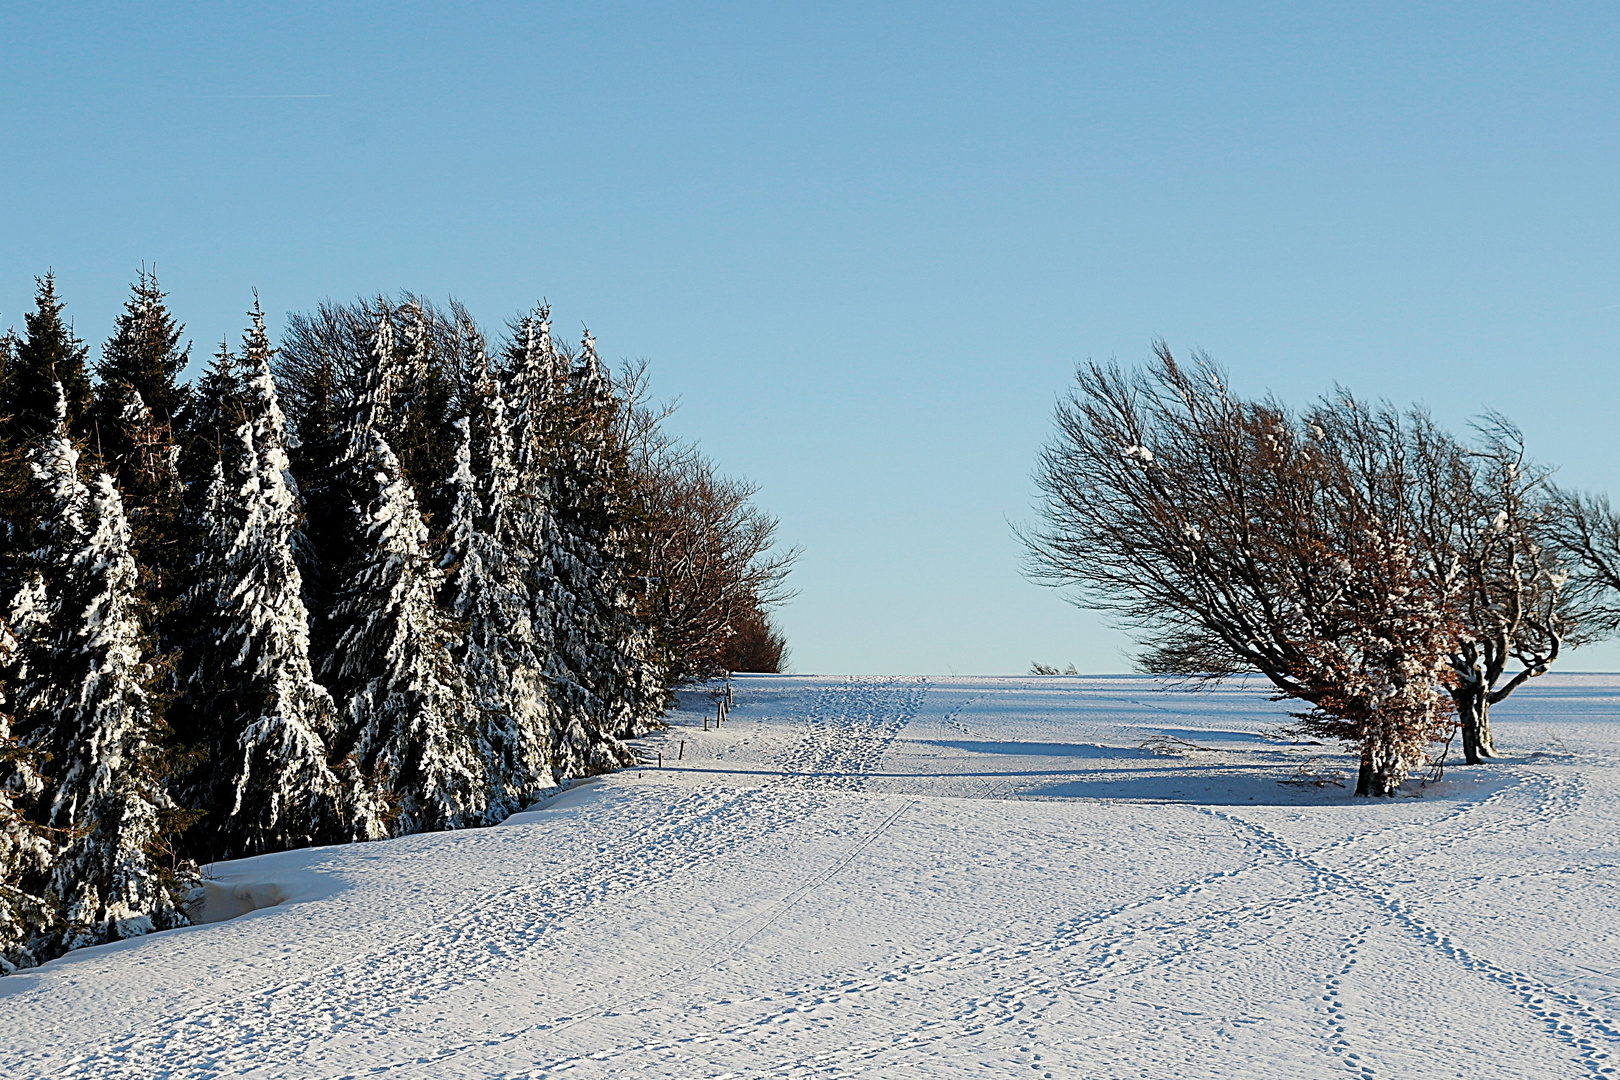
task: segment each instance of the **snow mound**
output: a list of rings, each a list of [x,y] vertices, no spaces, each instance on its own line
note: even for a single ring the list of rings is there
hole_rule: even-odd
[[[228,886],[212,881],[204,881],[199,887],[199,893],[187,903],[185,913],[194,926],[221,922],[236,918],[254,911],[281,904],[286,898],[285,891],[276,883],[256,883]]]

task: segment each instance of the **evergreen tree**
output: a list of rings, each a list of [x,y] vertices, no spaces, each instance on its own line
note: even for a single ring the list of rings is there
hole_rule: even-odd
[[[8,329],[0,338],[0,402],[10,401],[10,387],[16,348],[18,343],[14,330]]]
[[[457,438],[452,422],[455,411],[456,382],[455,357],[450,350],[453,339],[444,324],[445,320],[422,300],[411,296],[402,307],[391,312],[380,297],[377,306],[383,317],[393,317],[399,324],[397,339],[402,339],[390,409],[392,416],[390,445],[395,447],[403,469],[435,534],[441,536],[455,495],[446,482],[453,472]]]
[[[179,469],[184,488],[199,494],[206,489],[215,465],[237,451],[239,445],[234,434],[247,417],[247,392],[240,363],[226,341],[222,341],[206,370],[188,396],[185,415],[183,447],[179,459]]]
[[[185,550],[181,541],[183,488],[180,472],[180,443],[176,436],[189,400],[189,388],[176,381],[189,360],[189,348],[179,345],[183,329],[169,314],[155,276],[142,269],[111,337],[104,345],[92,413],[100,454],[115,476],[129,517],[142,591],[154,617],[161,620],[178,605],[179,567]]]
[[[606,708],[606,729],[621,739],[637,737],[654,728],[668,703],[661,657],[644,612],[647,578],[645,523],[637,518],[633,479],[625,448],[618,439],[620,407],[611,378],[596,352],[594,340],[587,332],[569,376],[566,414],[574,427],[565,445],[565,463],[559,473],[557,541],[575,575],[574,596],[590,609],[585,621],[597,629],[586,637],[587,650],[579,666]]]
[[[349,510],[354,501],[345,464],[354,410],[345,407],[335,365],[327,364],[312,372],[305,409],[296,427],[296,441],[289,449],[291,465],[305,499],[303,524],[294,542],[304,580],[306,604],[315,620],[315,644],[318,651],[326,654],[336,642],[327,634],[332,597],[342,570],[354,560]]]
[[[292,540],[298,526],[297,492],[288,467],[284,423],[269,366],[272,351],[257,302],[244,341],[243,366],[248,371],[245,420],[236,431],[239,449],[218,463],[200,514],[200,544],[195,582],[187,596],[186,621],[196,632],[187,659],[186,694],[193,713],[208,717],[202,731],[209,759],[200,803],[213,808],[213,820],[204,822],[210,853],[226,857],[383,835],[381,815],[364,794],[352,766],[333,770],[326,749],[337,733],[337,710],[326,690],[316,682],[310,664],[308,622]]]
[[[160,427],[173,431],[180,423],[189,401],[189,387],[178,381],[189,361],[189,346],[180,346],[184,328],[169,313],[155,274],[142,269],[132,287],[131,295],[117,321],[113,336],[103,345],[103,357],[96,370],[102,392],[96,401],[96,413],[108,458],[116,458],[124,447],[115,448],[113,431],[117,429],[125,398],[130,393],[138,394]]]
[[[56,409],[59,393],[65,396],[69,435],[83,439],[92,435],[90,409],[93,395],[86,367],[87,349],[62,319],[63,303],[58,299],[53,274],[38,280],[34,311],[25,315],[25,335],[15,346],[4,387],[6,398],[0,402],[0,415],[6,416],[10,437],[25,446],[53,435],[56,429]]]
[[[29,665],[22,702],[24,740],[51,778],[42,799],[44,824],[67,834],[48,881],[59,899],[66,928],[41,948],[68,949],[185,924],[176,902],[177,882],[161,864],[166,838],[181,820],[165,790],[160,708],[151,691],[156,676],[144,640],[130,533],[120,496],[106,472],[88,488],[79,475],[78,453],[68,439],[66,395],[58,394],[58,431],[37,448],[32,467],[49,510],[39,552],[39,583],[45,602],[47,628]]]
[[[8,417],[0,413],[0,596],[10,597],[24,580],[28,544],[38,516],[38,508],[31,497],[31,479],[25,443],[17,437]],[[6,374],[9,366],[0,366],[0,401],[8,397]],[[11,342],[9,336],[0,340],[0,363],[5,360]]]
[[[200,622],[195,597],[213,586],[202,583],[215,570],[224,538],[217,504],[222,495],[214,484],[239,473],[242,442],[236,433],[246,419],[245,389],[238,360],[226,341],[222,343],[191,394],[179,467],[183,491],[180,554],[173,572],[173,593],[179,599],[166,630],[182,654],[174,689],[180,693],[170,713],[175,742],[189,751],[184,763],[188,773],[176,787],[183,801],[197,810],[215,811],[212,801],[218,779],[219,759],[213,756],[219,736],[212,705],[193,680],[205,655],[215,648],[211,635],[219,631],[218,624]],[[188,837],[187,845],[201,857],[212,857],[217,813],[204,817],[199,836]]]
[[[634,759],[621,740],[649,731],[668,702],[653,640],[638,612],[632,563],[634,535],[626,489],[630,474],[624,449],[614,438],[618,402],[587,334],[578,364],[551,339],[548,312],[543,308],[519,323],[508,357],[512,394],[519,404],[514,426],[522,485],[535,509],[525,521],[536,555],[529,568],[533,610],[548,624],[550,649],[547,672],[553,699],[553,768],[559,777],[606,771]]]
[[[185,490],[179,471],[180,450],[167,425],[156,422],[138,391],[129,390],[124,396],[124,405],[112,429],[122,450],[106,462],[114,471],[130,524],[132,549],[137,565],[143,615],[149,622],[148,628],[165,649],[174,642],[174,630],[164,624],[177,609],[184,578],[185,541],[183,515]],[[104,433],[110,429],[98,422],[98,429]]]
[[[329,655],[336,644],[337,625],[329,617],[343,573],[357,559],[350,510],[356,501],[348,481],[347,457],[360,398],[353,386],[356,369],[370,367],[374,346],[370,334],[376,320],[364,321],[361,306],[327,304],[311,316],[296,313],[289,318],[287,335],[271,367],[289,420],[291,466],[304,499],[304,523],[294,543],[304,581],[305,602],[313,618],[312,647],[317,655]]]
[[[28,620],[31,595],[24,595],[13,605],[7,621],[0,623],[0,976],[38,961],[30,945],[47,933],[53,920],[49,900],[30,890],[29,883],[45,880],[54,852],[48,832],[29,818],[28,812],[45,787],[33,755],[13,733],[11,709],[16,689],[25,675],[22,646],[10,623],[17,619]]]
[[[428,532],[414,492],[381,429],[395,354],[391,322],[385,317],[376,321],[375,368],[354,431],[346,468],[356,498],[351,518],[357,555],[331,610],[338,637],[322,673],[345,705],[350,729],[347,746],[374,787],[398,807],[392,830],[397,834],[474,825],[483,821],[489,804],[483,764],[487,754],[476,744],[475,706],[452,652],[457,637],[453,623],[437,602],[445,578],[428,549]]]
[[[551,736],[552,770],[556,779],[606,772],[634,761],[633,753],[604,728],[605,710],[590,684],[580,676],[581,642],[590,629],[582,624],[579,610],[558,571],[557,520],[553,510],[560,484],[559,474],[565,460],[563,445],[571,431],[565,415],[569,367],[552,342],[548,309],[543,305],[515,324],[506,355],[506,380],[513,411],[511,423],[516,479],[510,550],[521,562],[532,622],[544,660],[552,726]]]
[[[455,653],[478,707],[490,789],[489,819],[496,822],[526,805],[554,783],[551,775],[550,722],[543,656],[528,601],[521,548],[513,535],[517,474],[503,396],[487,369],[481,338],[468,327],[475,374],[472,391],[474,411],[454,425],[460,436],[451,487],[455,494],[442,564],[447,569],[446,605],[463,630]]]

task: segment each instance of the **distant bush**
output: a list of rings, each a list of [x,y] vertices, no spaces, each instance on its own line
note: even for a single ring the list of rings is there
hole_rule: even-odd
[[[726,641],[720,653],[720,663],[728,671],[751,673],[779,673],[784,670],[789,655],[785,638],[772,623],[768,615],[753,608],[736,621],[734,633]]]

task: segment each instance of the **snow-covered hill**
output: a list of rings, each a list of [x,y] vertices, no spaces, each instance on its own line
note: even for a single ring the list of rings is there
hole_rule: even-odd
[[[1292,746],[1265,736],[1287,719],[1258,686],[1169,695],[1142,678],[889,679],[766,677],[741,678],[727,726],[703,732],[700,694],[639,751],[664,764],[579,785],[499,827],[273,855],[217,866],[209,906],[215,916],[267,905],[238,918],[88,950],[0,981],[0,1074],[9,1077],[752,1077],[759,1076],[1308,1077],[1564,1077],[1613,1075],[1620,1046],[1620,936],[1615,932],[1620,676],[1549,676],[1500,707],[1497,734],[1510,759],[1491,768],[1457,768],[1409,797],[1371,803],[1305,781],[1351,766],[1334,748]]]

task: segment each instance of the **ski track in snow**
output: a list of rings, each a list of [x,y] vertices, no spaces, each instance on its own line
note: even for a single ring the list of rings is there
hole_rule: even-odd
[[[425,885],[409,931],[341,934],[325,960],[278,979],[258,965],[230,993],[152,1016],[65,1054],[38,1048],[0,1054],[6,1076],[321,1077],[779,1076],[946,1075],[971,1072],[1055,1076],[1087,1075],[1208,1075],[1228,1047],[1221,1075],[1353,1075],[1366,1080],[1407,1075],[1425,1048],[1389,1044],[1424,1005],[1420,986],[1392,1006],[1378,1004],[1407,974],[1387,956],[1408,956],[1414,970],[1444,972],[1443,989],[1474,1004],[1465,1036],[1507,1047],[1545,1076],[1613,1076],[1620,1035],[1611,982],[1587,994],[1526,948],[1465,917],[1500,890],[1536,880],[1609,885],[1620,863],[1560,850],[1588,830],[1594,800],[1614,798],[1597,754],[1490,767],[1480,796],[1460,787],[1443,801],[1279,800],[1319,832],[1298,837],[1281,809],[1230,802],[1123,803],[1024,795],[1041,784],[1040,769],[1011,768],[1022,743],[1048,748],[1050,775],[1066,776],[1107,747],[1059,741],[1037,707],[1001,705],[1022,695],[1049,709],[1050,682],[849,678],[760,682],[759,716],[749,721],[751,681],[742,681],[731,725],[701,737],[685,727],[694,769],[655,780],[609,778],[593,811],[495,829],[532,829],[538,841],[536,880],[479,889],[463,864]],[[1029,911],[919,911],[899,961],[867,965],[852,957],[778,975],[758,961],[805,920],[856,903],[880,866],[909,857],[933,812],[979,805],[964,828],[1038,830],[1075,805],[1112,806],[1123,824],[1210,837],[1209,867],[1146,866],[1161,882],[1065,917],[1035,894]],[[607,941],[662,897],[718,888],[779,848],[804,855],[770,855],[776,897],[721,920],[576,1006],[539,992],[522,1024],[460,1022],[465,1034],[437,1033],[398,1015],[539,970],[556,940]],[[1147,705],[1131,685],[1107,699],[1230,731],[1241,715]],[[907,793],[898,762],[910,761],[921,783],[947,786],[957,803]],[[571,836],[547,865],[543,836],[573,819],[600,832]],[[1561,866],[1494,861],[1529,844],[1551,848]],[[1123,748],[1119,776],[1180,765],[1133,759]],[[1479,871],[1454,882],[1456,861],[1473,858]],[[1278,978],[1290,979],[1292,998],[1276,1004]],[[52,993],[49,967],[40,973],[37,994]],[[1117,732],[1145,727],[1132,710]],[[734,770],[741,785],[697,766]],[[362,1058],[332,1061],[337,1045]],[[1259,1046],[1279,1061],[1249,1060]],[[912,758],[893,756],[905,735]],[[1499,1027],[1536,1036],[1518,1043]]]

